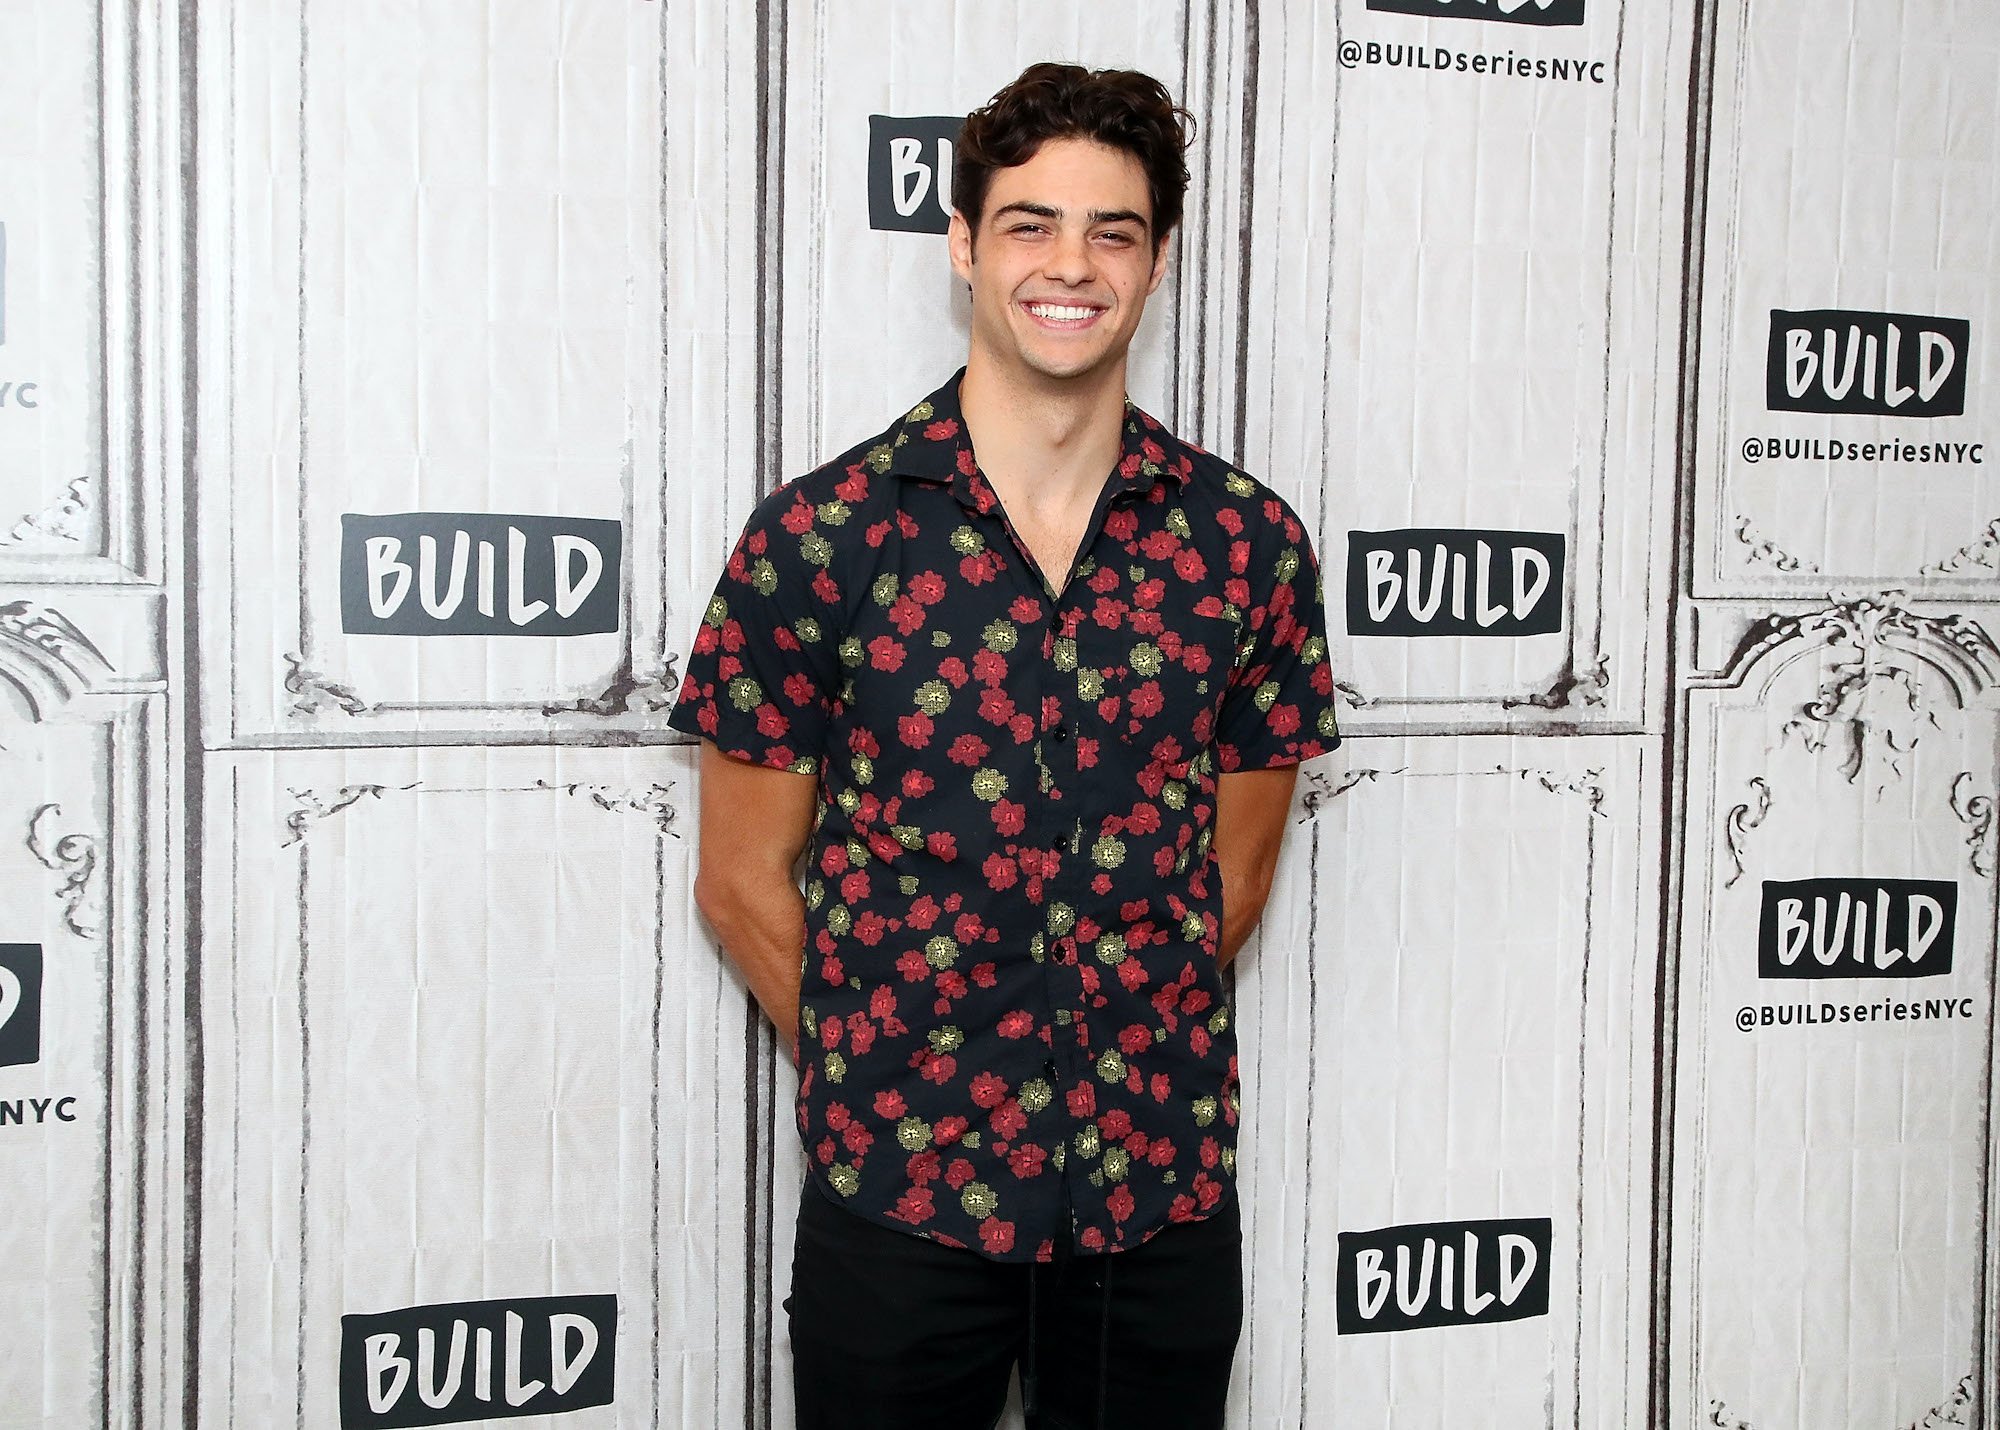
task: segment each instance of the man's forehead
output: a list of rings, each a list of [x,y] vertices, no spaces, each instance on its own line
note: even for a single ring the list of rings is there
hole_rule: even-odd
[[[992,171],[987,206],[990,212],[1005,206],[1027,206],[1030,211],[1057,218],[1118,214],[1135,215],[1143,224],[1151,210],[1149,182],[1138,157],[1126,151],[1076,137],[1046,141],[1029,160]]]

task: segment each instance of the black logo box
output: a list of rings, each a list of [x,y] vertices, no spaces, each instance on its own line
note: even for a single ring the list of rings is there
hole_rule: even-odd
[[[1548,1314],[1553,1227],[1550,1217],[1413,1224],[1337,1234],[1336,1329],[1339,1334],[1369,1334],[1462,1325],[1503,1323]]]
[[[1348,532],[1346,618],[1349,635],[1518,637],[1560,631],[1564,610],[1565,538],[1558,533],[1423,528]],[[1517,573],[1527,590],[1516,590]]]
[[[1852,310],[1771,310],[1767,354],[1766,405],[1772,411],[1927,418],[1964,415],[1970,340],[1970,320]]]
[[[615,520],[527,515],[439,512],[341,516],[340,601],[342,631],[349,634],[416,636],[577,636],[618,630],[623,526]],[[431,543],[432,569],[427,578],[423,563],[426,537]],[[579,600],[584,574],[596,573]],[[564,611],[564,590],[576,604]],[[426,608],[427,597],[441,612]]]
[[[962,116],[932,116],[904,117],[869,115],[868,188],[869,225],[874,230],[941,234],[947,231],[950,214],[950,156],[964,121]]]
[[[1826,878],[1791,881],[1763,881],[1758,941],[1758,976],[1764,979],[1879,978],[1908,979],[1948,974],[1952,970],[1958,892],[1956,882],[1903,879]]]
[[[0,944],[0,1067],[37,1064],[41,1055],[43,952],[40,944]]]
[[[1441,18],[1460,18],[1539,26],[1581,26],[1585,21],[1585,0],[1367,0],[1368,11]]]
[[[617,1314],[615,1294],[444,1303],[342,1317],[338,1381],[341,1430],[382,1430],[551,1414],[613,1403]],[[561,1393],[554,1388],[551,1331],[557,1316],[580,1318],[597,1332],[592,1357]],[[433,1338],[432,1390],[448,1377],[456,1322],[464,1323],[458,1386],[441,1407],[427,1405],[419,1391],[418,1337],[427,1330]],[[523,1388],[538,1382],[540,1388],[517,1404],[508,1403],[510,1383]],[[483,1342],[489,1376],[483,1386],[477,1375]],[[580,1343],[573,1350],[565,1333],[565,1354],[577,1354]]]

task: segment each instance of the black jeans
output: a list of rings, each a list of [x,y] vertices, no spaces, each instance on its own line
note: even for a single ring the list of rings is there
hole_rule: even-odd
[[[1111,1254],[1070,1256],[1060,1244],[1051,1264],[1002,1263],[875,1224],[840,1207],[808,1176],[798,1215],[791,1293],[782,1304],[789,1315],[798,1430],[991,1430],[1004,1409],[1010,1375],[1019,1360],[1029,1430],[1203,1430],[1220,1426],[1242,1314],[1242,1238],[1237,1201],[1201,1222],[1171,1225],[1141,1246]]]

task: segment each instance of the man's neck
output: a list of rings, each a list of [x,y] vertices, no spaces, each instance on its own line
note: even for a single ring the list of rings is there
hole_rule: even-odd
[[[973,350],[959,392],[961,410],[980,468],[1004,501],[1017,509],[1024,505],[1051,512],[1093,503],[1120,452],[1125,398],[1123,362],[1075,379],[1054,379],[1003,369]]]

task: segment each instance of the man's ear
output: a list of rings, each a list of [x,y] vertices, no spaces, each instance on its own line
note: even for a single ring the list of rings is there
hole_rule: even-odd
[[[969,285],[971,281],[971,267],[973,260],[973,237],[971,227],[961,212],[954,208],[949,219],[947,234],[948,250],[952,267],[957,276]]]
[[[1167,270],[1167,255],[1172,236],[1172,229],[1162,238],[1156,248],[1155,259],[1149,279],[1147,291],[1148,296],[1152,295],[1160,285]]]

